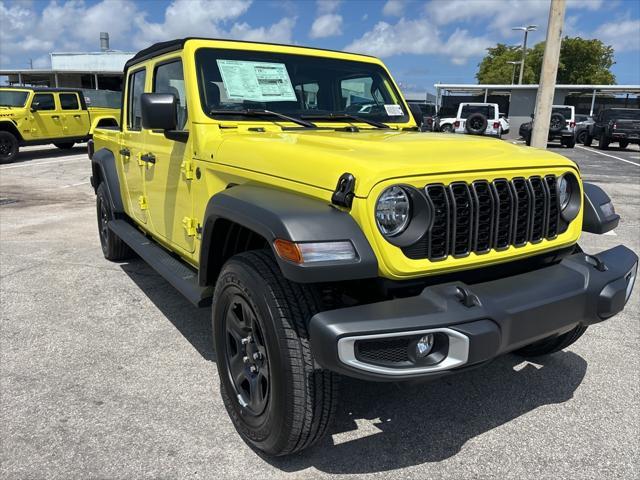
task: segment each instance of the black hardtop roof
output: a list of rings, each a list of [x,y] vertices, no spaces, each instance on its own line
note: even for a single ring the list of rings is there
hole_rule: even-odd
[[[23,90],[31,90],[35,92],[72,92],[82,94],[82,90],[77,88],[47,87],[18,86],[0,86],[0,89]]]
[[[177,39],[156,43],[140,51],[125,63],[124,69],[125,73],[131,66],[153,57],[174,51],[181,50],[186,42],[190,40],[209,40],[255,44],[263,45],[288,46],[299,48],[304,48],[314,50],[345,53],[350,53],[337,50],[325,49],[313,47],[265,42],[261,42],[238,40],[220,38],[198,37],[184,37],[186,38]],[[358,55],[373,57],[369,55],[357,54]]]

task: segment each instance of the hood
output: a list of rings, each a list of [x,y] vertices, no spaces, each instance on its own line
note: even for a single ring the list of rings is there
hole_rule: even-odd
[[[347,132],[328,130],[308,130],[260,133],[234,130],[223,133],[223,141],[216,155],[217,162],[296,181],[309,185],[333,191],[340,176],[347,171],[356,177],[356,195],[365,198],[376,183],[389,179],[447,173],[494,170],[523,167],[543,168],[569,166],[576,166],[573,162],[557,154],[528,147],[522,147],[500,140],[477,136],[386,130],[361,130],[357,132]]]

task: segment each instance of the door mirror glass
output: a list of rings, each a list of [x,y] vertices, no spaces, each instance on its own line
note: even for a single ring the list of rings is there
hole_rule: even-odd
[[[35,101],[33,102],[32,102],[30,110],[33,112],[37,111],[39,108],[39,102]]]
[[[177,126],[177,100],[174,94],[168,93],[144,93],[141,97],[141,106],[142,126],[144,129],[168,131],[169,130],[176,130]]]

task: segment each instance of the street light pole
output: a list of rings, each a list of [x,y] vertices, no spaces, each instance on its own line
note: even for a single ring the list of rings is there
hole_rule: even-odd
[[[511,84],[513,85],[515,82],[515,71],[516,65],[518,65],[522,63],[521,61],[507,61],[508,64],[512,64],[513,65],[512,74],[512,79]]]
[[[512,30],[519,30],[524,32],[524,36],[522,50],[522,56],[520,69],[519,76],[519,80],[518,84],[522,84],[525,63],[527,43],[528,32],[537,30],[537,25],[527,25],[529,26],[513,27]]]

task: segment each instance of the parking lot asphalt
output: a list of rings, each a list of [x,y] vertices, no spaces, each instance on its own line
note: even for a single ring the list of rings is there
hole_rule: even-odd
[[[533,363],[509,354],[482,368],[418,386],[367,383],[344,379],[335,423],[326,438],[310,450],[287,458],[265,459],[243,443],[228,418],[220,397],[208,309],[197,310],[140,260],[120,264],[104,261],[97,236],[94,196],[89,184],[90,166],[83,146],[66,152],[47,147],[26,148],[14,164],[0,166],[0,479],[136,478],[326,478],[342,474],[356,478],[453,479],[489,478],[504,479],[631,479],[640,477],[640,405],[639,292],[637,287],[626,310],[613,319],[593,327],[571,348]],[[584,235],[581,244],[586,251],[596,252],[622,243],[640,252],[640,152],[636,145],[624,151],[613,148],[605,152],[583,147],[552,150],[576,160],[585,178],[606,188],[623,219],[613,235]]]

